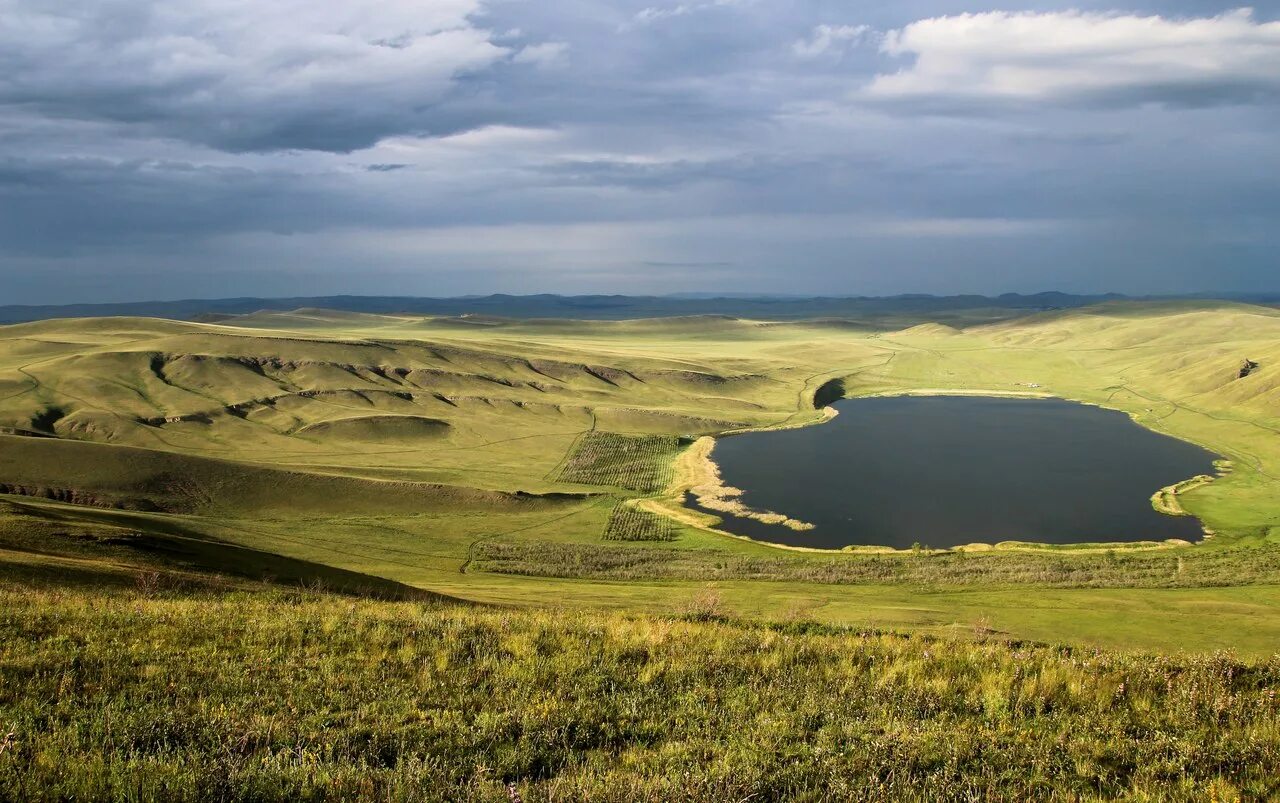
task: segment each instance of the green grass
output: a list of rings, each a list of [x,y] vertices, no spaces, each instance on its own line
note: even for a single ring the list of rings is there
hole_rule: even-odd
[[[585,434],[575,445],[556,475],[561,482],[618,487],[645,493],[655,493],[662,490],[670,483],[672,477],[671,464],[681,447],[678,437],[661,435],[631,436],[614,433],[592,431]]]
[[[509,800],[508,783],[528,800],[1117,799],[1253,800],[1280,797],[1280,406],[1280,314],[1268,308],[1215,302],[1104,305],[1003,320],[953,313],[944,321],[770,322],[707,318],[623,322],[459,320],[305,312],[248,316],[214,325],[140,319],[86,319],[0,327],[0,533],[0,800]],[[1025,392],[1032,383],[1049,394],[1123,410],[1144,426],[1206,446],[1232,461],[1228,474],[1176,497],[1216,533],[1200,545],[1018,546],[889,554],[785,551],[656,514],[688,439],[741,428],[812,423],[814,396],[950,391]],[[1243,358],[1259,366],[1239,379]]]
[[[619,502],[613,509],[603,535],[605,541],[673,541],[677,539],[674,522],[670,518],[637,508],[626,502]],[[492,545],[481,549],[486,556]],[[578,576],[589,576],[584,573]]]
[[[127,589],[48,587],[27,580],[0,587],[0,798],[30,800],[105,799],[224,800],[508,800],[508,783],[528,800],[634,800],[1263,799],[1280,793],[1274,769],[1280,761],[1280,664],[1212,656],[1175,658],[1039,646],[994,638],[985,622],[964,642],[830,628],[796,617],[777,625],[727,619],[714,592],[671,600],[666,616],[487,609],[444,604],[370,602],[310,592]]]
[[[970,555],[954,552],[835,555],[825,559],[808,556],[749,557],[725,551],[664,549],[621,549],[609,546],[524,540],[486,542],[474,554],[477,569],[510,574],[550,577],[576,577],[615,580],[738,580],[799,581],[828,584],[900,584],[921,587],[931,586],[992,588],[1022,586],[1065,588],[1185,588],[1280,584],[1280,544],[1212,550],[1165,549],[1159,550],[1093,551],[1051,550]],[[618,541],[662,541],[662,537],[617,537]],[[627,517],[643,512],[624,508]],[[605,535],[615,528],[616,512]]]
[[[12,493],[0,507],[0,533],[15,533],[14,550],[67,558],[68,542],[99,527],[138,535],[112,547],[109,559],[129,566],[172,562],[246,577],[339,572],[482,602],[652,611],[714,579],[731,610],[774,617],[801,603],[823,621],[944,632],[990,616],[1010,635],[1125,648],[1210,650],[1229,645],[1253,655],[1275,649],[1274,548],[1280,537],[1280,316],[1269,308],[1222,302],[1117,303],[1002,320],[956,313],[945,320],[773,322],[712,318],[609,322],[484,320],[304,313],[247,316],[214,325],[132,318],[55,321],[0,327],[0,431],[26,435],[0,435],[0,484]],[[1123,410],[1143,425],[1208,447],[1233,461],[1230,474],[1177,497],[1217,534],[1203,544],[1148,553],[1116,548],[1117,558],[1076,549],[1004,550],[910,560],[785,552],[689,525],[611,514],[620,500],[661,492],[679,445],[700,434],[812,421],[814,395],[835,381],[850,395],[950,389],[977,392],[1025,391],[1030,383],[1051,394]],[[675,541],[604,540],[626,532],[671,534]],[[1247,378],[1237,376],[1245,357],[1259,363]]]

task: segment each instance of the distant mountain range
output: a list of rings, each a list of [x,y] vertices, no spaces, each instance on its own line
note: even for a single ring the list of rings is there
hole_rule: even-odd
[[[1133,298],[1117,294],[1079,295],[1056,292],[1046,292],[1026,295],[1011,293],[992,297],[977,295],[936,296],[916,294],[879,297],[814,297],[731,294],[692,294],[660,296],[591,295],[567,296],[549,294],[468,296],[445,298],[394,296],[340,296],[269,298],[250,297],[92,304],[0,306],[0,324],[59,318],[114,316],[142,316],[189,320],[210,320],[264,310],[291,310],[301,308],[322,308],[366,313],[450,316],[474,314],[519,318],[627,319],[692,315],[726,315],[751,318],[786,319],[832,317],[873,317],[886,315],[939,313],[977,309],[1002,309],[1021,312],[1079,307],[1111,300]],[[1220,296],[1224,299],[1268,303],[1280,301],[1278,294]],[[1207,294],[1180,298],[1211,298]]]

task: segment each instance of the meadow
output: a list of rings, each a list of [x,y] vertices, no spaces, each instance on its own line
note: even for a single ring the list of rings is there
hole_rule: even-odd
[[[810,800],[843,799],[1250,800],[1276,798],[1280,745],[1280,313],[1266,307],[1220,302],[1117,302],[1046,312],[986,310],[781,322],[718,317],[593,321],[355,314],[321,310],[258,313],[205,323],[138,318],[54,320],[0,327],[0,798],[19,800]],[[1151,490],[1157,510],[1198,516],[1209,534],[1199,542],[1142,540],[1062,546],[991,541],[949,549],[891,550],[850,537],[843,550],[787,549],[722,533],[716,516],[684,506],[686,494],[719,494],[713,439],[760,429],[823,425],[836,398],[901,393],[1044,394],[1122,410],[1140,424],[1221,454],[1219,475]]]
[[[467,800],[829,800],[1261,800],[1280,794],[1280,662],[1242,662],[1227,654],[1175,657],[1041,646],[996,638],[980,627],[963,641],[832,627],[797,617],[764,623],[727,618],[714,591],[673,600],[666,615],[490,608],[444,602],[386,601],[172,575],[107,578],[80,586],[14,571],[0,586],[0,795],[14,800]]]
[[[1228,301],[1116,302],[1043,312],[952,309],[932,320],[918,313],[778,322],[714,316],[603,321],[383,315],[315,310],[253,313],[206,324],[135,317],[51,320],[0,327],[0,452],[0,557],[7,562],[70,558],[134,567],[169,565],[255,579],[323,580],[344,588],[406,589],[480,603],[659,612],[711,581],[733,614],[768,618],[799,608],[818,622],[946,635],[966,633],[981,619],[1013,638],[1116,648],[1201,652],[1230,647],[1249,657],[1271,654],[1280,630],[1274,558],[1280,513],[1280,372],[1280,312]],[[887,551],[849,536],[849,547],[835,552],[788,550],[723,534],[714,517],[683,507],[685,493],[705,480],[696,459],[712,436],[771,427],[821,426],[822,405],[842,396],[941,392],[1056,396],[1125,411],[1143,426],[1202,445],[1223,457],[1222,476],[1169,489],[1155,500],[1165,510],[1195,514],[1213,535],[1196,544],[1141,541],[1053,548],[1021,543],[976,543],[957,550]]]

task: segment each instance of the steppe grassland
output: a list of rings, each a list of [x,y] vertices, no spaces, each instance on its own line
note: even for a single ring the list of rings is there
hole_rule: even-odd
[[[472,599],[667,610],[704,581],[659,576],[621,581],[534,578],[478,572],[477,551],[503,542],[672,550],[729,565],[718,556],[778,559],[776,549],[678,525],[675,541],[604,544],[601,539],[617,500],[636,495],[635,489],[563,481],[562,468],[588,432],[608,432],[637,437],[701,435],[743,427],[801,423],[817,419],[811,396],[828,379],[842,379],[849,395],[913,391],[1042,392],[1125,410],[1143,424],[1204,445],[1232,460],[1230,474],[1179,497],[1218,534],[1197,549],[1270,548],[1280,509],[1276,407],[1280,359],[1280,321],[1273,310],[1240,304],[1114,304],[961,329],[932,324],[895,328],[834,322],[772,323],[706,318],[626,322],[440,320],[312,312],[251,316],[215,326],[125,318],[7,326],[0,361],[0,425],[110,445],[10,436],[0,454],[6,474],[37,488],[78,488],[101,503],[136,496],[160,498],[159,510],[93,508],[19,495],[20,515],[59,520],[64,528],[91,525],[237,544]],[[1258,653],[1276,643],[1275,577],[1241,572],[1251,586],[1154,589],[1037,589],[1035,608],[1013,580],[994,587],[957,587],[947,580],[845,586],[808,582],[799,570],[794,581],[717,580],[726,607],[762,617],[802,608],[819,619],[948,632],[987,616],[1004,632],[1037,639],[1195,649],[1234,645]],[[126,488],[114,477],[93,476],[95,466],[148,464],[155,451],[131,452],[127,445],[163,451],[179,461],[159,474],[196,478],[191,488],[147,476]],[[76,456],[76,483],[59,480],[69,462],[58,447],[112,450]],[[796,563],[865,560],[866,556],[782,555]],[[1261,366],[1242,380],[1236,375],[1245,358]],[[516,497],[514,491],[582,496]]]
[[[1182,504],[1220,534],[1247,539],[1265,537],[1280,521],[1280,497],[1270,491],[1280,469],[1280,363],[1280,314],[1270,308],[1228,303],[1163,302],[1106,304],[1100,307],[1049,313],[966,329],[927,323],[892,332],[879,332],[833,323],[767,323],[714,319],[604,323],[561,322],[496,324],[503,336],[495,340],[483,324],[462,328],[474,342],[508,342],[517,348],[532,339],[569,353],[578,350],[631,359],[661,357],[696,360],[698,365],[758,373],[785,387],[785,392],[748,396],[774,415],[736,415],[737,423],[753,425],[813,420],[808,402],[821,380],[843,378],[847,395],[958,390],[1049,394],[1123,410],[1144,426],[1203,445],[1233,461],[1231,475],[1181,497]],[[1246,358],[1261,366],[1242,379],[1237,375]],[[728,417],[726,411],[711,409],[702,415]],[[720,400],[709,396],[704,403],[714,409]]]
[[[116,799],[285,801],[342,799],[508,801],[510,787],[528,800],[894,800],[1012,799],[1263,800],[1280,792],[1274,768],[1280,759],[1280,668],[1275,659],[1245,664],[1228,656],[1163,657],[1009,644],[979,628],[967,642],[835,630],[799,620],[773,626],[723,620],[714,595],[691,600],[679,617],[493,609],[447,604],[359,600],[309,592],[140,586],[72,588],[61,582],[8,572],[0,581],[0,796],[16,800]]]

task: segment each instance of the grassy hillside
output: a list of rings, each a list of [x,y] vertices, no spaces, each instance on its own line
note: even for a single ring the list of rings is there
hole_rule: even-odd
[[[714,316],[615,321],[443,318],[305,310],[247,315],[206,324],[139,318],[54,320],[0,327],[0,543],[9,566],[104,561],[131,568],[170,561],[245,577],[329,572],[476,601],[658,612],[714,581],[726,611],[775,619],[797,609],[822,622],[964,635],[981,621],[1010,636],[1128,648],[1204,651],[1227,647],[1252,655],[1269,655],[1280,641],[1280,584],[1273,555],[1280,538],[1280,312],[1232,302],[1116,302],[1018,317],[923,313],[870,320],[763,321]],[[728,537],[712,529],[715,519],[680,508],[683,475],[672,466],[695,438],[742,429],[815,423],[832,396],[942,391],[1054,395],[1123,410],[1142,425],[1203,445],[1230,460],[1229,474],[1179,493],[1171,501],[1202,519],[1214,537],[1192,547],[1145,543],[1059,551],[990,543],[956,554],[802,553]]]
[[[507,801],[512,790],[527,800],[889,800],[1024,799],[1255,800],[1280,794],[1274,768],[1280,761],[1280,663],[1244,663],[1225,656],[1172,658],[1007,643],[979,628],[966,643],[828,628],[800,619],[773,625],[723,619],[714,593],[673,599],[667,616],[482,609],[451,604],[362,601],[322,594],[139,585],[135,588],[43,586],[39,579],[11,574],[0,585],[0,795],[15,800],[124,799],[285,801],[330,799]]]

